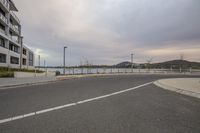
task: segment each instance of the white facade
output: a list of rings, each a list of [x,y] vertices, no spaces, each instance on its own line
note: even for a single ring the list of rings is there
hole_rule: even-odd
[[[23,44],[23,38],[21,34],[21,26],[20,21],[16,15],[13,13],[18,11],[15,5],[12,0],[0,0],[0,67],[20,68],[33,68],[34,66],[34,55],[32,51],[27,47],[24,45]]]
[[[33,69],[34,67],[34,54],[27,46],[23,45],[22,54],[22,68],[27,69]]]

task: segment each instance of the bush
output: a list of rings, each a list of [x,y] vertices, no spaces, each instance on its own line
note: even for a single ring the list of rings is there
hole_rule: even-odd
[[[26,69],[12,68],[4,67],[0,67],[0,72],[4,71],[2,72],[6,71],[7,73],[8,71],[15,72],[13,71],[20,72],[35,72],[35,70]],[[36,69],[36,73],[42,73],[45,71],[37,70]]]
[[[7,72],[3,71],[5,72],[0,72],[0,78],[5,78],[14,77],[14,72]]]

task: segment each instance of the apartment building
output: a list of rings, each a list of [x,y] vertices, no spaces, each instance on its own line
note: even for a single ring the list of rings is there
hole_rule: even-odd
[[[15,5],[13,1],[14,0],[0,0],[0,67],[19,68],[33,68],[34,66],[34,53],[28,47],[23,44],[23,38],[21,34],[21,26],[20,21],[14,12],[18,12],[18,10]]]
[[[27,69],[32,69],[34,65],[34,54],[24,43],[22,50],[22,68]]]

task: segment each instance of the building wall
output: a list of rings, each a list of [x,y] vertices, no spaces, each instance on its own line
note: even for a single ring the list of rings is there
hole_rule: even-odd
[[[34,67],[34,59],[35,61],[34,57],[34,53],[27,47],[23,45],[22,53],[22,68],[27,69],[33,69]],[[26,60],[25,63],[27,64],[23,64],[25,62],[23,60],[25,59]],[[23,52],[25,49],[26,53],[26,54]],[[32,54],[32,59],[30,55]],[[31,62],[33,63],[30,63]]]
[[[16,15],[15,16],[14,12],[18,11],[13,1],[11,0],[0,0],[0,57],[2,53],[6,55],[6,63],[4,63],[0,62],[0,67],[22,68],[33,68],[34,66],[34,62],[33,65],[29,66],[29,58],[28,53],[34,53],[26,46],[24,46],[23,42],[23,38],[21,34],[21,26],[20,21]],[[23,48],[27,50],[27,55],[23,55]],[[27,60],[27,61],[26,65],[23,65],[23,58]],[[17,60],[14,59],[16,58],[20,59],[19,60],[18,64],[14,64],[12,63],[16,63]],[[12,62],[11,60],[12,57]],[[1,56],[0,58],[1,60]]]

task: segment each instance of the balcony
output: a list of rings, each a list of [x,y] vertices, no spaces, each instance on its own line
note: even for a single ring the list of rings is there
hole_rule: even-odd
[[[14,12],[11,11],[11,18],[12,16],[17,23],[18,24],[20,24],[20,20],[19,19]]]
[[[0,17],[1,21],[2,21],[6,24],[8,24],[8,20],[7,19],[4,15],[0,13]]]
[[[18,10],[15,5],[13,1],[14,0],[8,0],[10,1],[10,5],[8,6],[10,6],[10,10],[13,11],[18,11]]]
[[[9,25],[11,30],[15,32],[17,36],[18,34],[19,36],[19,28],[16,26],[10,23]]]
[[[19,45],[19,41],[17,37],[9,35],[8,35],[10,39],[10,41],[14,43],[15,44]]]
[[[0,28],[0,32],[4,35],[6,34],[5,30],[4,30]]]
[[[9,2],[6,0],[0,0],[0,2],[7,10],[8,12],[9,10]]]

